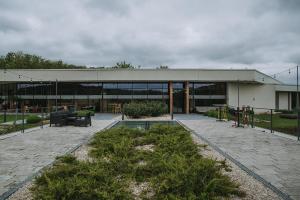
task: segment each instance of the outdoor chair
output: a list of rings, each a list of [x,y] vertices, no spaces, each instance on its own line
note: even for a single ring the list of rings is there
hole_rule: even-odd
[[[50,113],[50,127],[52,124],[61,126],[66,125],[67,125],[67,118],[69,114],[68,112],[64,112],[58,111],[60,112],[54,112]]]
[[[79,116],[75,113],[67,112],[63,111],[60,111],[56,112],[52,112],[50,115],[50,127],[52,124],[62,126],[68,125],[81,126],[86,126],[86,128],[89,124],[91,127],[91,118],[90,114],[88,114],[85,116]]]

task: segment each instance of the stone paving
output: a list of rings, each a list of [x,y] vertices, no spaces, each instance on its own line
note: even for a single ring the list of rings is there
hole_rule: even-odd
[[[245,166],[283,192],[289,195],[293,199],[300,199],[300,142],[291,139],[249,128],[236,128],[232,127],[232,122],[218,122],[214,119],[198,115],[175,115],[175,118],[200,135]]]
[[[99,114],[92,118],[92,127],[75,127],[71,126],[59,127],[46,127],[43,129],[37,128],[29,132],[25,132],[24,134],[16,133],[9,134],[0,137],[0,199],[3,194],[9,190],[15,187],[44,167],[52,163],[58,155],[62,155],[76,147],[78,145],[86,141],[96,132],[104,128],[120,117],[116,115],[106,114]]]

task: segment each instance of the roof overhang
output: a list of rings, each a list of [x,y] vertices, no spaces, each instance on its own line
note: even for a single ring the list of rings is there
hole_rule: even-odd
[[[282,92],[297,92],[297,85],[286,85],[282,84],[280,85],[276,85],[275,87],[275,91]],[[300,86],[299,89],[300,91]]]
[[[187,69],[181,68],[183,69],[14,69],[0,70],[0,80],[7,82],[20,82],[31,81],[35,82],[46,81],[70,81],[74,82],[85,81],[158,81],[203,81],[226,82],[238,82],[268,84],[282,84],[277,80],[272,78],[254,69]]]

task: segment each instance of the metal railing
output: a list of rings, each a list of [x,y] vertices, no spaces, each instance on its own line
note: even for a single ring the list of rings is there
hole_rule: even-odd
[[[272,109],[268,108],[249,107],[245,107],[239,108],[241,107],[227,106],[214,106],[214,108],[217,113],[217,116],[212,116],[217,118],[217,121],[231,120],[235,122],[233,126],[238,127],[243,127],[247,126],[253,128],[258,127],[266,129],[270,131],[270,133],[274,133],[274,131],[282,132],[291,134],[297,136],[298,140],[300,140],[300,111],[292,111]],[[287,120],[286,122],[291,124],[290,126],[286,125],[284,126],[280,126],[283,120]],[[295,120],[297,122],[295,125]]]
[[[16,132],[19,131],[24,134],[25,130],[25,129],[30,128],[37,127],[44,128],[45,123],[46,123],[48,118],[49,118],[51,110],[49,108],[45,107],[39,107],[37,111],[36,112],[32,112],[32,110],[27,110],[23,108],[6,109],[0,110],[0,135],[12,132]],[[27,122],[27,118],[32,115],[36,115],[42,119],[39,122],[31,124],[25,123]]]

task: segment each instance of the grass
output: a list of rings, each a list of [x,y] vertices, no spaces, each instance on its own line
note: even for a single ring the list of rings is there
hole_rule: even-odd
[[[0,135],[2,135],[14,132],[21,131],[23,128],[21,124],[19,125],[1,125],[0,123]],[[24,124],[24,130],[36,127],[41,126],[41,122],[37,123],[31,124]],[[48,123],[48,121],[44,121],[43,123],[44,125]]]
[[[238,184],[231,181],[230,178],[222,173],[223,170],[230,170],[224,162],[219,162],[211,159],[205,158],[198,153],[203,147],[198,146],[193,142],[189,132],[179,126],[156,125],[151,128],[147,131],[122,127],[109,129],[96,134],[90,144],[91,148],[89,154],[93,161],[78,161],[73,156],[69,155],[58,158],[53,167],[47,170],[34,181],[34,186],[30,189],[32,190],[34,199],[70,199],[74,200],[81,199],[135,199],[137,194],[133,194],[132,189],[132,185],[139,185],[144,183],[148,186],[138,195],[140,199],[211,199],[226,198],[233,195],[242,196],[245,194],[239,190]],[[143,147],[143,145],[154,145],[153,151],[141,150],[135,147]]]
[[[6,117],[6,122],[15,121],[16,119],[16,118],[15,114],[7,114]],[[0,115],[0,123],[3,123],[4,121],[4,116],[2,112]],[[17,120],[22,120],[22,114],[18,114],[17,116]],[[25,115],[24,118],[27,119],[25,118],[29,116],[27,115]]]
[[[272,118],[273,122],[272,124],[273,128],[273,130],[289,134],[294,135],[298,134],[297,133],[297,119],[294,119],[280,118],[279,114],[273,114]],[[270,129],[270,114],[258,114],[260,115],[255,115],[255,126],[261,127],[263,128]]]
[[[273,130],[293,135],[297,135],[297,119],[293,119],[281,118],[279,113],[275,113],[277,114],[273,114],[272,119],[273,121],[272,126]],[[254,126],[261,127],[261,128],[270,129],[271,123],[270,113],[263,113],[261,114],[255,114],[254,117]],[[204,114],[210,117],[218,118],[218,111],[214,110],[211,110]],[[233,121],[235,117],[229,114],[228,113],[228,118]],[[251,117],[249,120],[249,125],[251,125]],[[242,117],[241,120],[242,122]]]

